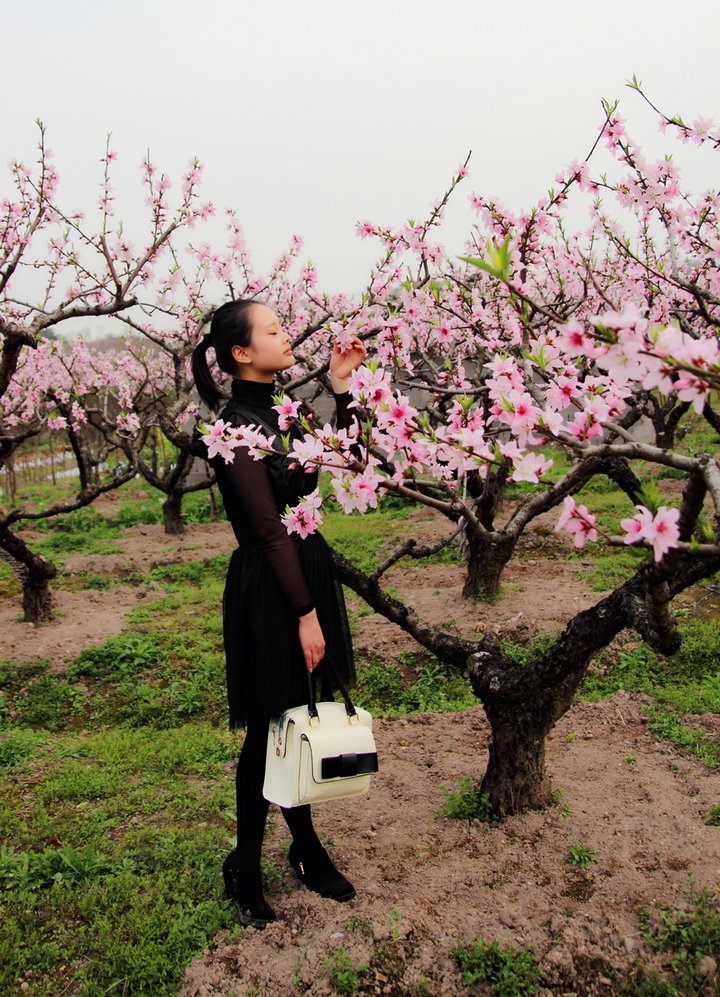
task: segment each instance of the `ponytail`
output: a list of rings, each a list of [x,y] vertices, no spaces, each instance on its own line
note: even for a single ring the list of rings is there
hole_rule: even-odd
[[[207,361],[207,350],[210,345],[215,351],[218,365],[226,374],[235,375],[235,363],[231,352],[234,345],[249,347],[252,329],[251,306],[257,303],[254,299],[240,299],[222,304],[213,314],[210,331],[205,334],[193,351],[191,362],[192,372],[196,387],[202,400],[212,411],[217,411],[221,402],[228,397],[213,380]]]
[[[211,411],[216,411],[220,403],[226,396],[220,391],[211,374],[207,360],[207,351],[212,342],[212,334],[206,333],[193,351],[191,361],[192,372],[196,387],[201,398]]]

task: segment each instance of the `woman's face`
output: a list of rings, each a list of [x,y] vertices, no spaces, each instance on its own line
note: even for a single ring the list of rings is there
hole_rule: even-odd
[[[276,313],[266,305],[256,303],[252,308],[251,316],[252,327],[249,347],[234,346],[231,352],[239,368],[238,372],[242,378],[269,381],[275,372],[286,369],[294,365],[295,361],[290,345],[290,338],[283,329]]]

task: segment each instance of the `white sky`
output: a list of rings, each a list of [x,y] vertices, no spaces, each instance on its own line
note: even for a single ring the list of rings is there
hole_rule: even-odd
[[[208,0],[190,3],[185,0],[33,0],[5,5],[3,60],[5,86],[0,160],[31,159],[37,136],[34,119],[44,120],[60,173],[66,206],[88,209],[94,204],[106,132],[119,154],[116,186],[129,200],[118,211],[131,218],[139,203],[139,162],[148,147],[157,166],[176,177],[194,154],[205,164],[203,191],[219,205],[235,206],[244,225],[250,250],[263,267],[284,249],[293,233],[304,235],[306,255],[318,265],[321,289],[360,292],[376,248],[354,236],[360,218],[393,224],[420,217],[445,188],[455,168],[472,148],[471,175],[458,190],[448,221],[446,244],[459,253],[473,217],[467,199],[471,190],[499,197],[514,209],[528,206],[548,189],[557,170],[588,151],[601,121],[600,97],[622,97],[621,114],[658,155],[666,150],[689,156],[698,172],[696,186],[718,185],[718,153],[688,150],[659,135],[651,111],[623,84],[635,72],[654,101],[669,113],[720,119],[720,5],[712,0],[559,0],[551,4],[522,0],[506,5],[479,0]],[[9,174],[3,173],[0,196],[6,192]]]

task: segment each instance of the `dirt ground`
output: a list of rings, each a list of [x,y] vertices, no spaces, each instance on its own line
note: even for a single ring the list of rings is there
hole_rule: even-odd
[[[638,911],[657,902],[681,908],[687,903],[690,882],[716,891],[720,882],[720,828],[704,825],[706,811],[720,802],[720,775],[651,737],[642,710],[643,698],[622,692],[599,704],[576,704],[548,739],[548,768],[560,802],[550,810],[513,817],[494,827],[443,817],[444,788],[456,788],[461,777],[481,775],[486,763],[489,729],[480,706],[458,714],[430,714],[375,722],[381,768],[367,797],[318,806],[316,822],[338,864],[357,886],[358,898],[342,906],[311,894],[296,880],[286,861],[287,832],[278,814],[271,818],[265,855],[282,873],[268,895],[280,918],[263,932],[247,929],[238,942],[223,933],[187,969],[179,997],[327,995],[335,993],[324,965],[341,945],[360,974],[364,994],[453,996],[469,994],[449,953],[479,936],[516,946],[532,945],[541,961],[547,994],[610,994],[614,990],[612,965],[622,971],[638,960],[649,966],[659,965],[640,935]],[[581,578],[582,563],[527,555],[509,568],[502,597],[489,606],[461,599],[462,570],[459,566],[406,564],[394,569],[387,581],[426,619],[469,637],[488,627],[554,630],[574,612],[598,600]],[[150,584],[96,591],[56,592],[57,620],[41,627],[18,622],[19,599],[0,604],[0,655],[19,661],[46,659],[59,671],[80,649],[122,632],[129,609],[158,595],[158,588]],[[68,557],[64,568],[118,574],[231,551],[228,525],[190,526],[183,537],[166,537],[158,526],[127,529],[120,554]],[[357,648],[387,661],[415,645],[401,631],[374,613],[358,618]],[[567,863],[571,845],[595,850],[593,859],[584,871]],[[410,524],[420,538],[430,539],[436,528],[420,516]],[[718,717],[695,718],[697,725],[718,737]],[[717,993],[717,967],[708,964],[706,994]],[[700,589],[687,592],[684,602],[690,609],[707,595]]]

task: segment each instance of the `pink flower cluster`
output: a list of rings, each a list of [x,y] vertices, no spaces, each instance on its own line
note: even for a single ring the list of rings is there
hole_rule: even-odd
[[[235,449],[239,446],[246,447],[250,455],[255,459],[260,459],[267,454],[273,452],[275,437],[267,437],[254,426],[234,426],[230,423],[222,420],[217,420],[210,425],[200,424],[199,429],[203,437],[208,450],[208,460],[219,455],[228,463],[232,463]]]
[[[286,509],[281,519],[289,534],[295,532],[303,539],[315,532],[322,523],[322,517],[319,510],[323,501],[317,489],[301,500],[295,507]]]
[[[584,505],[577,505],[572,496],[566,496],[563,502],[563,508],[560,518],[555,527],[555,532],[559,532],[564,529],[574,535],[574,543],[576,547],[582,548],[587,540],[596,541],[598,537],[596,526],[596,519]]]
[[[621,520],[621,525],[628,535],[624,539],[625,544],[632,544],[644,541],[652,544],[655,561],[660,561],[666,552],[676,546],[679,540],[680,534],[678,522],[679,518],[679,510],[671,507],[661,506],[653,517],[652,511],[641,505],[637,505],[638,512],[635,516]]]
[[[272,407],[279,415],[278,424],[281,432],[286,432],[289,428],[293,420],[297,418],[297,414],[300,406],[300,402],[293,402],[288,396],[283,394],[274,398],[276,404]]]

